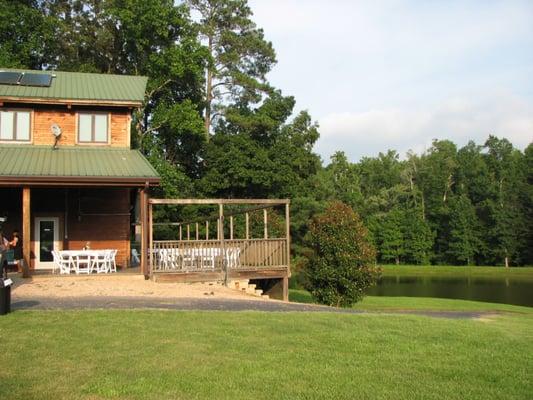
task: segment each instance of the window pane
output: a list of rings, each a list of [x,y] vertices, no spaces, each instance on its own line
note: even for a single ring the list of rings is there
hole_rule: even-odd
[[[13,130],[14,112],[8,111],[0,111],[0,139],[5,140],[13,140]]]
[[[95,141],[98,142],[107,142],[107,115],[103,114],[95,114]]]
[[[30,112],[17,112],[17,126],[16,139],[26,141],[30,139]]]
[[[89,114],[79,114],[79,124],[78,129],[79,133],[78,140],[81,142],[89,142],[93,139],[91,138],[92,120],[92,116]]]

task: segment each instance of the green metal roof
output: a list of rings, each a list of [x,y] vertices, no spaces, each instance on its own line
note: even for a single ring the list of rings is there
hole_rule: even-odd
[[[140,184],[147,182],[155,183],[159,182],[159,175],[144,156],[137,150],[122,148],[59,147],[55,150],[50,146],[14,145],[0,145],[0,181],[23,182],[39,181],[52,182],[80,182],[89,181],[96,183],[100,181],[111,183],[115,181],[125,183],[129,182]]]
[[[138,76],[86,73],[53,71],[41,71],[1,68],[0,71],[11,71],[41,74],[52,74],[53,76],[50,87],[42,87],[15,85],[0,84],[0,98],[48,99],[55,102],[59,101],[108,102],[118,102],[128,104],[140,105],[143,101],[148,77]]]

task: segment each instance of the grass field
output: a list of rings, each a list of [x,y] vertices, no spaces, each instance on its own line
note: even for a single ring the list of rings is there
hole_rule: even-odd
[[[407,315],[304,313],[130,311],[103,311],[19,311],[0,318],[0,399],[11,399],[277,399],[530,399],[533,392],[533,314],[499,315],[486,320],[456,320]]]
[[[367,296],[353,307],[355,309],[371,311],[387,311],[420,310],[443,311],[472,311],[495,312],[503,312],[533,314],[533,307],[527,307],[504,304],[463,300],[417,297],[398,297],[376,296]],[[315,303],[313,296],[307,290],[290,289],[289,294],[290,301],[304,303]]]
[[[382,270],[384,276],[424,276],[447,277],[457,277],[502,278],[512,278],[529,279],[533,280],[533,267],[512,267],[514,268],[473,266],[469,267],[461,266],[425,266],[403,265],[398,266],[394,265],[383,265]]]

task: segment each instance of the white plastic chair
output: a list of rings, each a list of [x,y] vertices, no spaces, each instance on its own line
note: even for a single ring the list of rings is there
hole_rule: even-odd
[[[90,255],[77,255],[73,258],[75,258],[76,272],[76,274],[91,274],[92,258]]]
[[[109,258],[109,252],[105,251],[98,251],[92,258],[90,268],[90,273],[94,272],[99,273],[105,273],[109,272],[110,267]]]
[[[138,249],[133,248],[132,250],[131,248],[131,265],[134,266],[138,266],[140,263],[140,256],[137,250]]]
[[[71,263],[69,258],[69,260],[65,260],[58,252],[54,251],[52,251],[53,258],[54,262],[53,272],[54,274],[56,270],[56,266],[59,270],[60,274],[70,274],[71,270]]]
[[[109,272],[115,272],[117,271],[116,264],[116,256],[118,252],[119,251],[115,249],[107,252],[108,259],[107,260],[109,268]]]

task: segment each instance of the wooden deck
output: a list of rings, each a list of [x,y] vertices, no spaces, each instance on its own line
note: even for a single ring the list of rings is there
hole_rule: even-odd
[[[289,200],[261,199],[232,199],[228,200],[218,199],[149,199],[148,206],[149,233],[147,238],[148,248],[146,266],[152,279],[161,282],[193,282],[220,281],[227,284],[234,280],[243,280],[264,281],[267,287],[278,287],[283,299],[288,300],[288,279],[290,275],[290,263]],[[165,221],[153,222],[153,207],[167,205],[215,205],[219,208],[217,215],[201,221],[173,222]],[[178,240],[158,240],[154,235],[154,227],[165,225],[174,229]],[[259,238],[253,237],[250,227],[250,213],[258,211],[262,212],[262,230]],[[280,237],[272,237],[269,231],[269,209],[278,208],[270,211],[277,219],[283,221],[284,234],[277,233]],[[237,238],[234,223],[239,215],[244,225],[241,230],[241,237]],[[224,205],[230,205],[234,208],[232,212],[224,214]],[[235,206],[248,206],[236,212]]]

